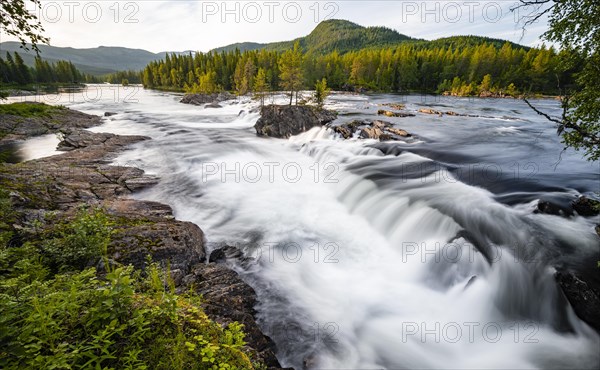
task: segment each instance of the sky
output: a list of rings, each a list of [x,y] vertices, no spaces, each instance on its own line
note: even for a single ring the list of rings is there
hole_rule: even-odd
[[[64,47],[87,48],[102,46],[118,46],[148,50],[153,52],[170,51],[206,51],[233,43],[249,41],[262,43],[289,40],[309,34],[321,21],[329,19],[345,19],[364,26],[385,26],[412,37],[430,39],[458,35],[477,35],[505,39],[528,46],[536,46],[541,44],[540,36],[548,26],[545,19],[528,27],[524,35],[519,19],[533,12],[532,8],[523,9],[517,13],[509,11],[516,4],[516,0],[502,1],[393,0],[383,1],[207,1],[159,0],[125,1],[106,0],[102,1],[57,1],[43,0],[41,9],[30,7],[41,19],[51,45]],[[0,41],[15,40],[2,33]]]

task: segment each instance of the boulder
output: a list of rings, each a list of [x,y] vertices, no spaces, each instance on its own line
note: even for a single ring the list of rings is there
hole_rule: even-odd
[[[393,127],[393,124],[389,122],[380,120],[368,121],[355,120],[338,126],[329,126],[333,131],[341,135],[345,139],[351,139],[358,130],[359,132],[358,137],[362,139],[373,139],[383,141],[394,140],[398,140],[402,137],[411,137],[411,134],[404,130]]]
[[[254,126],[259,136],[267,136],[279,138],[288,138],[293,135],[296,135],[309,130],[314,127],[319,127],[331,122],[337,118],[337,113],[332,111],[322,109],[312,106],[271,105],[261,107],[261,117]]]
[[[428,108],[422,108],[418,110],[418,112],[426,114],[429,114],[442,116],[443,114],[442,112],[438,111]]]
[[[195,105],[199,106],[203,106],[206,104],[217,104],[224,101],[229,100],[235,99],[236,96],[227,92],[219,92],[221,93],[205,94],[187,94],[181,99],[180,103]]]
[[[380,104],[380,106],[386,106],[392,109],[397,110],[402,110],[405,108],[405,104],[399,103],[383,103],[385,104]]]
[[[389,117],[414,117],[415,115],[411,113],[391,112],[393,111],[383,110],[378,110],[378,115],[383,115]]]
[[[582,280],[571,271],[558,271],[555,275],[555,279],[573,308],[578,317],[587,323],[596,330],[600,332],[600,296],[598,292],[592,288],[589,284]]]
[[[596,216],[596,215],[600,214],[600,201],[595,200],[582,196],[572,203],[573,209],[580,215],[586,217]]]
[[[105,111],[104,116],[107,117],[113,116],[119,114],[115,112],[106,112]]]

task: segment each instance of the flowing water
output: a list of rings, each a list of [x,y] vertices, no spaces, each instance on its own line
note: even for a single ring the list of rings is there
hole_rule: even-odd
[[[402,102],[410,112],[425,107],[480,116],[469,117],[426,115],[385,119],[415,135],[403,142],[385,143],[363,140],[340,140],[328,129],[315,129],[287,140],[256,137],[253,126],[259,117],[255,103],[246,98],[223,103],[223,108],[211,109],[180,104],[178,94],[90,85],[86,92],[44,97],[52,102],[93,114],[118,113],[93,131],[148,135],[154,139],[138,144],[116,160],[119,164],[136,166],[161,177],[160,185],[136,196],[171,204],[179,219],[193,221],[205,231],[211,249],[229,244],[241,248],[250,259],[232,265],[257,290],[259,324],[278,346],[278,357],[283,366],[337,369],[465,368],[598,368],[600,362],[599,335],[576,317],[553,281],[553,266],[572,267],[597,283],[600,244],[593,228],[599,219],[534,213],[539,199],[564,207],[580,194],[598,197],[600,178],[598,163],[585,162],[579,153],[563,150],[554,128],[519,101],[418,96],[336,94],[329,99],[328,106],[341,112],[337,122],[375,118],[381,103]],[[558,114],[559,104],[550,99],[535,101],[541,108]],[[284,102],[283,96],[268,99]]]

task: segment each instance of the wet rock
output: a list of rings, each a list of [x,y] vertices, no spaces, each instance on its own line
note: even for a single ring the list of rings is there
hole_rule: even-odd
[[[226,325],[234,321],[244,324],[244,330],[246,334],[246,340],[257,353],[258,357],[269,367],[281,368],[274,354],[276,349],[272,340],[264,335],[254,320],[255,312],[254,308],[257,303],[255,290],[241,280],[237,273],[222,265],[210,263],[195,265],[192,274],[185,276],[182,280],[188,286],[182,286],[180,290],[185,291],[191,288],[203,297],[203,309],[209,317],[222,325]]]
[[[222,106],[216,102],[211,102],[213,103],[207,104],[206,103],[205,108],[222,108]]]
[[[580,215],[586,217],[596,216],[596,215],[600,214],[600,201],[595,200],[582,196],[572,203],[573,209]]]
[[[540,200],[535,210],[534,209],[534,213],[540,213],[554,215],[560,215],[564,214],[564,213],[563,209],[559,206],[553,203],[546,201],[544,201]]]
[[[596,330],[600,332],[600,297],[599,292],[593,289],[589,284],[582,280],[574,273],[570,271],[558,271],[555,275],[556,280],[578,317],[587,323]]]
[[[217,104],[224,101],[229,100],[235,99],[236,96],[227,92],[220,92],[222,93],[204,94],[188,94],[183,97],[180,102],[186,104],[196,105],[199,106],[203,106],[206,104]]]
[[[68,151],[73,150],[79,148],[84,148],[89,146],[100,145],[106,142],[109,138],[117,136],[116,135],[104,133],[94,133],[89,131],[78,129],[72,129],[63,134],[63,139],[58,145],[57,150],[62,151]]]
[[[337,113],[312,106],[269,105],[261,107],[261,117],[256,123],[255,128],[258,136],[267,136],[279,138],[288,138],[293,135],[296,135],[309,130],[314,127],[319,127],[331,122],[337,118]]]
[[[77,128],[88,128],[102,124],[101,117],[91,115],[65,108],[59,108],[49,111],[47,115],[32,117],[23,117],[5,114],[0,115],[0,146],[16,140],[23,140],[31,137],[54,133],[58,133],[62,131]],[[39,105],[43,103],[31,102],[23,102],[26,104]]]
[[[418,112],[426,114],[429,114],[442,116],[443,114],[442,112],[438,111],[428,108],[422,108],[418,110]]]
[[[383,103],[385,104],[380,104],[380,106],[385,106],[395,110],[402,110],[405,108],[405,104],[399,103]]]
[[[389,127],[391,128],[387,128],[387,131],[395,135],[402,137],[408,137],[413,136],[406,131],[402,129],[400,129]]]
[[[411,113],[393,112],[394,111],[382,110],[378,110],[378,115],[383,115],[389,117],[414,117],[415,115]]]
[[[104,115],[105,117],[109,117],[119,114],[115,112],[105,112]]]
[[[395,140],[400,140],[400,138],[411,137],[411,134],[404,130],[393,127],[393,123],[379,120],[369,121],[354,120],[354,121],[337,126],[330,126],[333,131],[341,135],[345,140],[353,137],[358,130],[358,138],[365,139],[373,139],[382,141]]]

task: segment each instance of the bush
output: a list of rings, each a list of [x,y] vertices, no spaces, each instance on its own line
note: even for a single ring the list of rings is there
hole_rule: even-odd
[[[82,269],[99,259],[100,256],[105,255],[113,232],[113,223],[103,210],[99,209],[95,209],[91,210],[81,209],[73,221],[57,227],[56,233],[56,237],[50,239],[43,243],[43,253],[49,260],[49,264],[57,270],[74,269]]]

